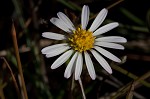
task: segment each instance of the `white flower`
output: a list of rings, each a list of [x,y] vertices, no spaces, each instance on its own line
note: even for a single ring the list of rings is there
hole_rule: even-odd
[[[66,43],[57,44],[43,48],[41,52],[43,53],[41,54],[46,54],[47,59],[48,58],[61,54],[63,54],[52,64],[51,69],[55,69],[62,65],[64,63],[70,58],[70,61],[67,66],[64,75],[64,77],[68,78],[73,74],[71,73],[75,73],[75,80],[79,80],[82,70],[83,66],[83,62],[84,60],[86,65],[90,76],[93,80],[96,78],[95,70],[93,64],[93,63],[89,54],[89,52],[93,55],[98,62],[107,72],[111,74],[112,73],[112,69],[111,68],[107,62],[101,55],[102,55],[116,62],[121,62],[121,60],[117,57],[108,51],[103,48],[103,47],[123,50],[124,46],[116,43],[124,43],[128,41],[124,38],[119,36],[110,36],[102,37],[101,34],[105,33],[113,29],[119,25],[117,22],[110,23],[99,28],[98,28],[102,23],[106,17],[108,10],[104,8],[99,13],[92,24],[90,28],[87,30],[86,29],[89,19],[89,15],[90,11],[88,6],[84,5],[82,9],[81,20],[81,26],[76,29],[72,22],[70,20],[64,13],[60,12],[57,13],[58,18],[51,18],[50,21],[51,22],[58,27],[69,34],[68,35],[67,37],[64,35],[51,32],[46,32],[42,33],[42,36],[46,38],[57,40],[66,40]]]

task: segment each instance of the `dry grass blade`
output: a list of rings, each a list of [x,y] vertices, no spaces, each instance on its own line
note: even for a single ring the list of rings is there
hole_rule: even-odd
[[[120,0],[107,7],[107,9],[109,9],[115,6],[124,1],[125,0]]]
[[[139,77],[133,74],[134,73],[129,72],[126,70],[116,65],[112,64],[111,67],[121,73],[135,80]],[[150,83],[146,81],[142,80],[139,82],[145,86],[150,88]]]
[[[117,91],[117,94],[112,97],[112,99],[116,99],[121,96],[125,94],[130,88],[130,87],[132,84],[132,82],[129,83],[125,86],[121,88]],[[150,71],[146,73],[134,81],[134,87],[136,87],[140,82],[141,81],[149,77],[150,77]]]
[[[126,99],[132,99],[133,98],[134,88],[134,80],[133,82],[127,95]]]
[[[18,66],[18,70],[21,77],[22,85],[23,92],[24,94],[24,98],[27,99],[28,99],[26,88],[24,79],[23,74],[21,63],[19,52],[18,47],[16,35],[16,31],[13,23],[12,26],[12,32],[11,30],[12,34],[13,41],[15,53]]]
[[[3,59],[5,63],[9,70],[12,77],[13,82],[15,86],[18,96],[19,98],[20,96],[20,94],[18,85],[13,72],[10,66],[7,61],[4,57],[1,57],[1,59]]]

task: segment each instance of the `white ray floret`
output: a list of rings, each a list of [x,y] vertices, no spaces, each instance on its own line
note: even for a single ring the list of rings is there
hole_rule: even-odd
[[[55,25],[61,29],[66,32],[71,32],[69,28],[67,27],[63,21],[57,18],[51,18],[50,21],[51,22]]]
[[[69,78],[71,75],[73,71],[73,67],[76,61],[76,60],[78,53],[79,52],[76,52],[71,59],[65,70],[64,77]]]
[[[86,51],[84,52],[86,67],[87,65],[87,69],[91,78],[94,80],[96,77],[95,70],[93,64],[93,63],[88,53]]]
[[[75,80],[78,80],[80,77],[82,71],[83,63],[83,59],[82,54],[78,52],[77,61],[76,61],[75,74]]]
[[[107,32],[115,28],[119,25],[117,22],[112,22],[114,23],[110,23],[101,27],[94,32],[93,35],[96,36]]]
[[[108,51],[100,47],[96,46],[93,48],[95,49],[103,55],[111,60],[115,61],[116,62],[121,62],[121,60],[117,57]]]
[[[57,44],[46,47],[41,50],[42,54],[46,54],[60,47],[63,47],[69,45],[67,43],[63,43],[61,44]]]
[[[101,10],[93,22],[89,30],[93,32],[94,31],[99,27],[106,17],[108,10],[104,8],[104,9]]]
[[[66,39],[65,35],[60,34],[51,32],[46,32],[42,33],[42,36],[46,38],[57,40],[62,40]]]
[[[60,12],[58,12],[57,15],[59,18],[60,19],[64,22],[67,27],[72,30],[75,30],[75,28],[73,24],[70,20],[64,13]]]
[[[82,11],[81,17],[81,21],[82,29],[86,29],[87,23],[88,25],[89,17],[89,12],[90,14],[89,7],[85,5],[84,4]]]
[[[116,36],[108,36],[104,37],[96,38],[95,41],[106,42],[120,43],[126,43],[127,41],[124,37]]]
[[[112,69],[111,68],[105,59],[99,54],[94,50],[90,49],[92,50],[90,50],[95,58],[99,63],[108,73],[112,74]]]
[[[73,50],[69,50],[63,54],[52,64],[51,69],[56,69],[57,68],[67,61],[72,54],[73,52]]]
[[[70,50],[70,46],[64,46],[62,47],[61,47],[50,52],[46,54],[47,59],[48,58],[56,56],[68,50],[69,48]]]
[[[123,50],[124,48],[125,47],[119,44],[108,42],[95,42],[94,46],[95,45],[96,45],[109,48],[118,49]]]

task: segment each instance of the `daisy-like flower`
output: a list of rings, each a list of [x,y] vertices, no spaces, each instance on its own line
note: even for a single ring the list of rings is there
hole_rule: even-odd
[[[60,40],[66,40],[66,43],[57,44],[46,47],[41,50],[42,54],[46,54],[47,59],[48,58],[62,54],[51,66],[51,69],[55,69],[62,65],[64,63],[70,58],[70,60],[65,70],[64,77],[68,78],[73,74],[71,73],[75,73],[75,80],[79,80],[82,70],[83,66],[83,62],[84,60],[86,65],[90,76],[93,80],[96,78],[96,75],[92,60],[90,56],[90,54],[92,54],[101,66],[110,74],[112,74],[112,70],[110,66],[107,62],[101,55],[102,55],[108,58],[113,61],[117,62],[121,62],[121,60],[117,57],[108,51],[103,48],[103,47],[115,49],[119,49],[123,50],[124,48],[125,47],[120,44],[116,44],[119,43],[124,43],[128,41],[123,37],[117,36],[109,36],[103,37],[102,34],[107,32],[115,28],[119,25],[117,22],[110,23],[99,28],[99,27],[102,23],[106,17],[108,10],[104,8],[99,13],[93,22],[89,29],[86,29],[89,19],[89,15],[90,11],[88,6],[84,5],[82,9],[81,20],[81,27],[75,28],[75,27],[71,21],[64,13],[60,12],[57,13],[58,18],[54,17],[50,19],[50,23],[51,22],[59,28],[68,33],[68,36],[52,32],[46,32],[42,33],[42,36],[49,39]]]

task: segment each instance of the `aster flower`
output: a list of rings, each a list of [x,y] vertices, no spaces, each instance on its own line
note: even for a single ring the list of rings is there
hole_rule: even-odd
[[[125,47],[120,44],[117,43],[124,43],[127,41],[124,37],[116,36],[108,36],[104,37],[101,35],[115,28],[119,25],[117,22],[113,22],[103,26],[99,28],[99,27],[102,23],[106,17],[108,10],[104,8],[99,13],[93,22],[89,29],[86,29],[88,24],[90,11],[88,6],[84,5],[82,9],[81,20],[81,27],[75,28],[75,27],[71,21],[64,13],[60,12],[57,13],[58,18],[54,17],[50,19],[50,23],[51,22],[59,28],[66,32],[68,36],[65,35],[52,32],[46,32],[42,33],[42,36],[49,39],[60,40],[66,40],[66,43],[57,44],[53,45],[43,48],[41,52],[46,55],[47,59],[48,58],[62,54],[61,55],[51,66],[51,69],[55,69],[62,65],[64,63],[70,58],[70,60],[65,70],[64,77],[68,78],[73,74],[71,73],[75,73],[75,80],[79,80],[82,71],[83,65],[83,61],[85,61],[86,66],[90,76],[93,80],[96,78],[96,75],[92,60],[89,54],[93,55],[100,65],[110,74],[112,73],[112,70],[110,66],[107,62],[101,55],[102,55],[108,58],[113,61],[117,62],[121,62],[121,60],[117,57],[108,51],[103,48],[107,47],[106,48],[118,49],[123,50],[124,48]]]

